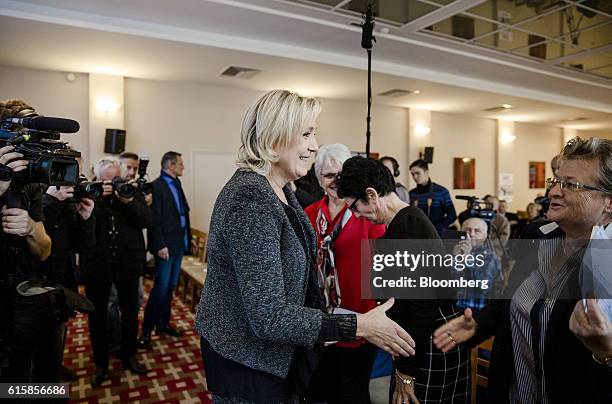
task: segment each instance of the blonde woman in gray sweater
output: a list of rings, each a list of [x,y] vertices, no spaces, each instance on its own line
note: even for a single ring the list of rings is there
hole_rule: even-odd
[[[316,346],[325,342],[353,340],[362,337],[396,356],[414,355],[414,341],[407,332],[384,314],[393,304],[392,299],[365,314],[330,315],[324,312],[324,302],[313,271],[316,255],[316,235],[288,184],[306,174],[312,157],[318,148],[315,136],[316,120],[320,110],[319,100],[276,89],[260,97],[247,111],[242,127],[242,145],[239,152],[238,169],[218,196],[212,215],[208,244],[209,261],[207,278],[196,316],[196,328],[200,335],[208,385],[215,403],[298,403],[317,362]]]

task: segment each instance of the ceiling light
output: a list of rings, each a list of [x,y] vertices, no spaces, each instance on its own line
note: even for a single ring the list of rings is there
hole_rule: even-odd
[[[512,105],[508,104],[502,104],[502,106],[501,104],[502,108],[507,109],[512,109],[513,107]]]
[[[509,104],[503,104],[501,105],[484,109],[484,111],[489,112],[499,112],[508,111],[514,109],[515,107]]]
[[[262,71],[257,69],[252,68],[237,66],[229,66],[220,74],[221,76],[241,78],[247,78],[245,79],[251,78]]]

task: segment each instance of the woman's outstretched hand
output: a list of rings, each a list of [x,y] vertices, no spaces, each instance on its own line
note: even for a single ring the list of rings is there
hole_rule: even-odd
[[[472,315],[472,311],[470,308],[466,308],[463,315],[454,319],[439,327],[433,334],[433,343],[443,352],[447,352],[455,347],[459,344],[468,340],[474,336],[476,332],[477,324]]]
[[[386,312],[394,305],[394,299],[390,298],[384,303],[364,314],[357,315],[357,337],[362,337],[394,356],[410,356],[415,354],[415,343],[411,336],[401,327],[395,322],[387,317]]]

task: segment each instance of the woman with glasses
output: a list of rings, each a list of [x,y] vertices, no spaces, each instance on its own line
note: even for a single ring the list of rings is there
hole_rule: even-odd
[[[238,169],[222,190],[216,201],[211,220],[208,244],[208,269],[206,282],[197,311],[195,327],[201,336],[201,346],[208,388],[213,393],[213,403],[296,403],[304,393],[317,360],[313,347],[329,341],[351,341],[362,338],[396,355],[414,355],[414,341],[404,330],[386,316],[385,312],[394,304],[390,301],[364,314],[329,314],[325,309],[316,276],[316,236],[309,221],[290,188],[289,183],[305,175],[310,165],[309,160],[318,149],[315,137],[316,120],[321,108],[318,100],[282,90],[265,93],[248,110],[242,124],[242,145],[239,152]]]
[[[528,248],[523,254],[528,257],[516,263],[508,283],[511,289],[505,293],[511,300],[495,300],[481,312],[472,314],[468,308],[463,315],[436,330],[434,343],[443,351],[453,348],[455,344],[471,339],[475,343],[495,335],[489,379],[489,401],[497,403],[511,402],[530,403],[612,403],[612,323],[595,299],[584,299],[580,287],[581,265],[594,225],[603,226],[612,237],[612,141],[594,138],[586,140],[578,138],[571,139],[562,151],[559,169],[555,178],[548,180],[550,206],[547,217],[554,222],[541,227],[541,238],[532,250],[535,254],[530,258]]]
[[[453,301],[438,299],[434,297],[427,299],[398,299],[389,316],[410,332],[416,343],[416,355],[409,358],[394,358],[394,373],[391,379],[390,392],[390,403],[395,404],[404,404],[421,402],[466,403],[470,402],[469,353],[466,347],[462,345],[455,347],[447,353],[440,352],[432,343],[432,333],[438,327],[461,313],[457,312]],[[344,199],[356,216],[364,218],[376,224],[384,224],[388,227],[381,239],[398,240],[410,240],[403,244],[406,248],[421,252],[421,248],[414,248],[414,245],[443,248],[437,230],[421,209],[409,205],[400,199],[396,193],[394,180],[389,170],[379,161],[361,157],[352,157],[345,162],[337,182],[337,193]],[[441,250],[428,248],[427,253],[439,254]],[[422,267],[416,275],[424,273]],[[435,271],[443,271],[440,267]]]
[[[344,162],[351,157],[349,149],[343,144],[330,144],[320,148],[316,155],[314,170],[319,182],[325,193],[323,198],[306,208],[305,211],[317,234],[317,281],[325,299],[325,308],[328,313],[345,312],[364,313],[376,307],[376,302],[371,299],[361,299],[361,240],[374,239],[380,237],[385,231],[385,225],[375,225],[364,219],[356,217],[347,207],[344,200],[338,197],[336,186],[336,178]],[[370,404],[369,381],[377,347],[362,339],[350,342],[341,342],[321,348],[320,362],[311,382],[308,397],[312,402]]]

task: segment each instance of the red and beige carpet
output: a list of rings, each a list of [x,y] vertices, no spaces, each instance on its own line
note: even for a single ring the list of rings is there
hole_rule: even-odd
[[[71,320],[68,327],[64,364],[77,373],[79,379],[71,384],[70,403],[99,403],[103,404],[135,402],[142,403],[211,403],[210,393],[207,391],[200,350],[199,336],[193,329],[194,314],[175,297],[173,307],[171,324],[185,332],[180,338],[153,335],[151,341],[152,349],[138,352],[138,359],[150,369],[146,375],[138,376],[122,369],[120,360],[111,356],[111,378],[95,390],[91,388],[90,379],[95,370],[89,334],[87,317],[80,314]],[[151,284],[145,281],[145,289],[148,296]],[[144,309],[143,305],[140,314],[141,322]]]

